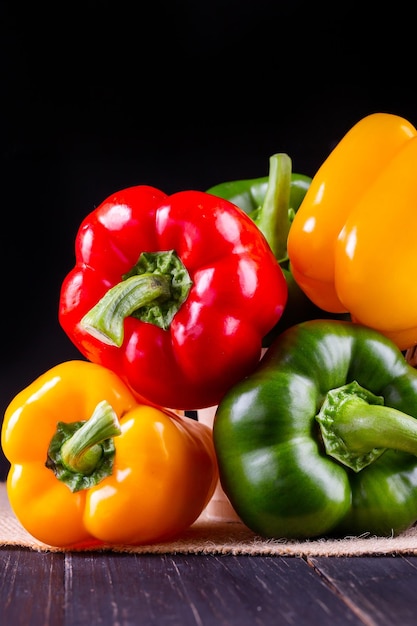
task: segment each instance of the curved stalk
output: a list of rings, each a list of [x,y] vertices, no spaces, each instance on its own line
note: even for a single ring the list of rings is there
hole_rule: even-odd
[[[417,419],[398,410],[383,405],[383,397],[376,396],[353,381],[347,385],[330,391],[327,395],[319,413],[316,418],[320,425],[324,444],[327,453],[357,472],[374,461],[387,449],[393,449],[409,453],[417,456]]]

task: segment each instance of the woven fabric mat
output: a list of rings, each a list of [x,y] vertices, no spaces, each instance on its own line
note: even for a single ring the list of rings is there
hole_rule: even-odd
[[[87,549],[91,550],[140,554],[213,554],[287,556],[352,556],[400,554],[417,554],[417,528],[414,527],[396,537],[384,538],[371,536],[355,537],[334,540],[324,539],[300,541],[276,540],[266,540],[256,535],[239,521],[227,522],[218,522],[209,519],[204,514],[180,537],[173,541],[148,545],[134,546],[114,545]],[[5,484],[0,482],[0,546],[16,546],[42,552],[66,552],[66,550],[49,546],[38,541],[25,531],[12,512],[8,501]]]

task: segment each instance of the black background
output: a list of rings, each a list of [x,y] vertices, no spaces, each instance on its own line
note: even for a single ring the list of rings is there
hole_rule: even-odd
[[[311,175],[349,128],[365,115],[379,111],[397,113],[417,124],[415,84],[416,50],[413,33],[414,18],[399,3],[383,8],[380,3],[320,3],[222,0],[188,1],[142,4],[131,2],[95,2],[43,4],[6,1],[0,5],[1,99],[1,321],[0,406],[1,416],[14,395],[40,374],[61,361],[80,356],[60,328],[56,318],[60,284],[72,266],[74,238],[81,219],[115,190],[137,184],[150,184],[170,193],[183,189],[205,189],[222,181],[267,175],[270,154],[286,151],[292,158],[294,171]],[[0,454],[0,479],[8,466]]]

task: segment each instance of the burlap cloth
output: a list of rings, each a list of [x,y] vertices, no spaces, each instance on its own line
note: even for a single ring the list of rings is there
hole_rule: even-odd
[[[352,537],[335,540],[324,539],[301,541],[275,540],[267,540],[257,536],[240,521],[221,522],[210,519],[204,514],[180,537],[173,541],[141,546],[112,546],[89,548],[94,550],[140,554],[213,554],[287,556],[351,556],[401,554],[417,554],[417,528],[413,527],[399,536],[386,538],[370,536]],[[38,541],[25,531],[12,512],[10,508],[4,483],[0,483],[0,546],[16,546],[42,552],[66,552],[62,549],[48,546]]]

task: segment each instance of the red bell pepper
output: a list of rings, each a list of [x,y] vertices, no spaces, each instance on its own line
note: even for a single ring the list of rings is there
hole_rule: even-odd
[[[174,409],[198,409],[217,404],[228,389],[254,369],[261,355],[262,339],[280,319],[286,303],[287,291],[285,278],[266,240],[252,220],[234,204],[204,192],[182,191],[169,196],[154,187],[142,185],[122,190],[108,198],[82,221],[75,242],[75,265],[63,281],[59,304],[59,321],[66,334],[87,359],[112,369],[140,396],[150,402]]]

